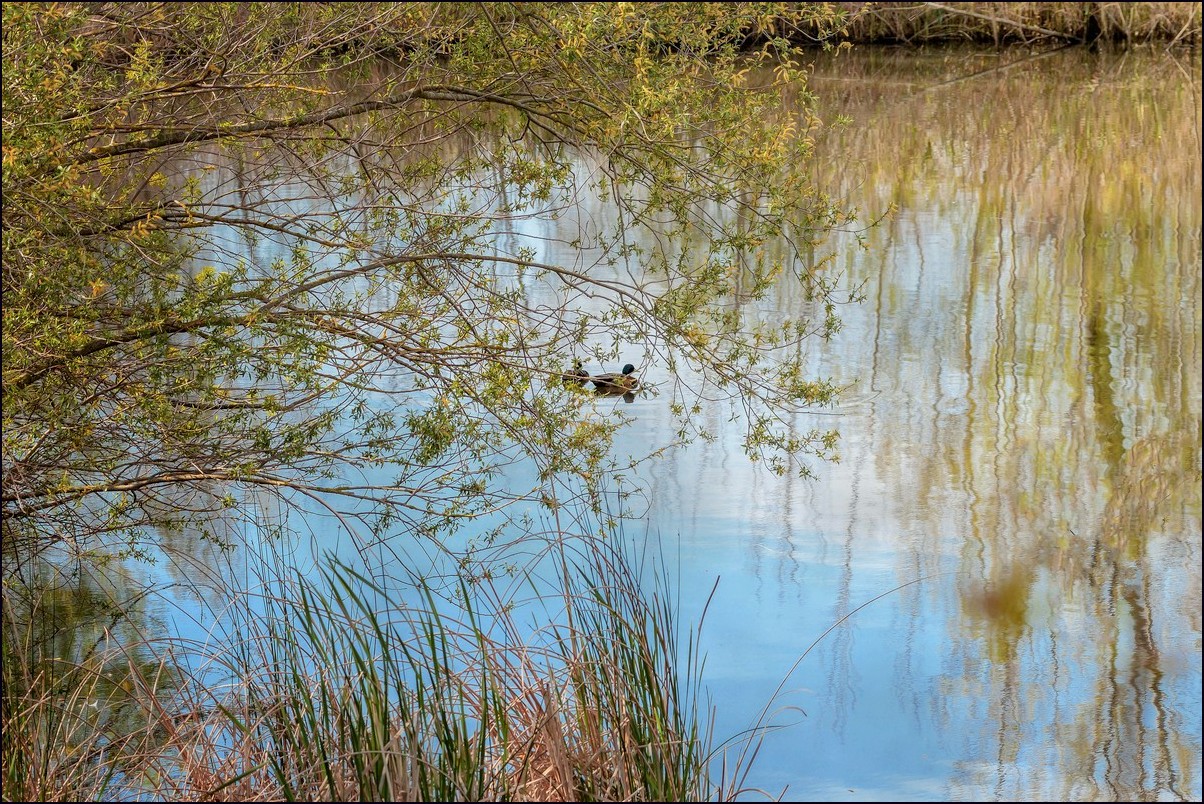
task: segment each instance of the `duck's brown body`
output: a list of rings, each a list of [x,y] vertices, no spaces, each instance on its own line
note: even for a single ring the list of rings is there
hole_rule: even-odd
[[[621,373],[608,373],[590,377],[590,381],[593,383],[595,392],[611,394],[624,394],[636,390],[639,385],[639,380],[634,374],[635,367],[631,364],[626,364]]]

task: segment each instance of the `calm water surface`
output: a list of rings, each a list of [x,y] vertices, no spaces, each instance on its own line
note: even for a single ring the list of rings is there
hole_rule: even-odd
[[[1154,53],[965,54],[939,51],[855,53],[817,63],[813,84],[827,119],[848,114],[853,124],[819,145],[833,165],[828,176],[869,219],[895,209],[861,252],[840,238],[835,267],[853,284],[865,282],[866,302],[843,309],[844,329],[828,344],[813,347],[813,369],[852,386],[831,416],[800,417],[799,427],[836,426],[842,432],[841,462],[817,466],[815,481],[781,478],[745,460],[724,408],[707,413],[719,440],[682,450],[646,469],[648,527],[678,567],[684,611],[696,617],[716,578],[720,583],[705,620],[706,672],[717,707],[717,733],[734,735],[768,705],[772,724],[792,724],[768,736],[748,783],[795,800],[948,799],[1201,799],[1201,84],[1198,58]],[[640,400],[625,441],[633,449],[671,429],[654,400]],[[784,288],[765,311],[800,303]],[[820,636],[821,642],[791,671],[796,659]]]
[[[846,114],[853,121],[819,142],[821,179],[871,220],[891,212],[859,249],[852,231],[816,250],[848,288],[861,287],[866,299],[841,310],[845,328],[830,341],[809,346],[812,372],[850,386],[840,406],[797,418],[800,430],[835,427],[842,433],[839,463],[815,464],[816,480],[780,477],[744,457],[730,407],[706,407],[698,421],[717,436],[640,465],[629,533],[658,545],[670,564],[685,619],[697,619],[718,580],[702,633],[718,738],[771,724],[747,784],[775,795],[809,800],[1201,799],[1201,78],[1198,54],[1147,52],[1092,54],[1076,49],[1053,54],[866,50],[818,60],[812,85],[827,121]],[[674,440],[665,394],[648,394],[621,408],[632,420],[615,445],[618,457]],[[580,221],[525,221],[508,236],[533,239],[538,259],[574,259],[553,244],[570,239]],[[166,566],[182,579],[223,561],[208,543],[169,545],[195,564]],[[294,546],[298,560],[324,549],[355,551],[328,523],[308,526],[315,539]],[[749,314],[770,317],[805,304],[797,287],[785,286]],[[665,367],[644,359],[645,380],[669,387]],[[178,630],[213,628],[206,615],[172,620]],[[586,205],[580,218],[611,214]]]

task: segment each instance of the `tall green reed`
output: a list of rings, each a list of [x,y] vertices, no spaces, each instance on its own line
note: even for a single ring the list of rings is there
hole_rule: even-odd
[[[70,630],[44,610],[61,586],[40,580],[18,595],[6,584],[4,613],[3,790],[4,800],[497,800],[726,800],[739,793],[738,779],[711,779],[712,748],[698,639],[701,623],[687,627],[679,621],[663,559],[646,560],[621,532],[606,539],[557,533],[522,542],[530,560],[511,574],[428,577],[365,570],[331,557],[309,573],[276,556],[263,560],[259,587],[229,597],[221,638],[148,637],[146,613],[133,607],[108,611],[92,645],[68,647],[49,634]],[[114,639],[113,622],[125,618],[121,639]]]
[[[316,578],[294,572],[269,597],[265,616],[248,620],[240,656],[231,666],[248,670],[234,702],[220,708],[239,735],[252,736],[260,781],[286,799],[439,800],[524,799],[553,800],[696,800],[716,797],[721,791],[709,778],[710,736],[700,724],[701,663],[693,630],[681,642],[664,575],[652,578],[653,593],[645,595],[630,553],[603,540],[555,547],[556,584],[527,585],[533,596],[514,607],[490,581],[462,582],[449,601],[422,578],[411,578],[419,603],[402,601],[364,573],[336,559],[325,564]]]

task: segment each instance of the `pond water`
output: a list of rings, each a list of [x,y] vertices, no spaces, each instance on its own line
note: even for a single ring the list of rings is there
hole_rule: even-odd
[[[820,143],[833,183],[870,219],[894,209],[860,251],[838,238],[836,267],[865,288],[866,301],[840,310],[845,327],[828,343],[813,347],[813,370],[852,387],[830,416],[809,416],[799,427],[839,427],[841,461],[816,467],[816,480],[778,477],[744,458],[725,409],[706,414],[719,440],[682,449],[645,469],[647,526],[676,566],[685,614],[696,616],[718,578],[702,634],[719,735],[736,734],[767,705],[780,730],[768,733],[748,784],[798,800],[1200,799],[1201,793],[1201,88],[1199,58],[1152,53],[1093,54],[1076,49],[1057,53],[863,50],[817,60],[812,85],[826,119],[847,114],[853,123]],[[668,435],[655,400],[641,400],[620,442],[633,448]],[[787,309],[796,302],[784,291],[773,303]]]
[[[796,800],[1201,799],[1201,78],[1198,54],[860,49],[837,56],[817,54],[812,84],[825,120],[852,119],[819,142],[818,178],[872,220],[890,213],[858,249],[855,232],[841,233],[815,253],[866,299],[841,309],[842,331],[808,347],[811,371],[849,387],[838,406],[797,417],[799,430],[839,428],[840,461],[813,464],[814,479],[777,475],[744,456],[730,406],[704,408],[699,422],[717,436],[640,464],[626,486],[636,489],[627,533],[655,544],[667,560],[683,618],[696,621],[711,595],[701,635],[718,739],[769,725],[747,786]],[[614,446],[619,458],[671,442],[676,429],[663,395],[647,394],[614,405],[631,419]],[[226,565],[210,543],[164,534],[173,560],[163,577],[196,581],[201,569]],[[577,222],[528,221],[509,235],[551,250]],[[357,549],[315,522],[296,555]],[[764,317],[798,309],[800,290],[784,285],[757,309]],[[641,368],[651,385],[670,381],[664,367],[648,361]],[[172,625],[206,640],[212,619]]]

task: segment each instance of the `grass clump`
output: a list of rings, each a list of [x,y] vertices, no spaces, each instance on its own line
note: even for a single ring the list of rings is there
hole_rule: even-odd
[[[5,620],[4,800],[91,800],[153,797],[172,800],[391,800],[667,801],[725,799],[737,795],[737,784],[710,779],[711,742],[703,721],[696,630],[680,631],[661,573],[649,580],[630,551],[601,540],[560,541],[540,560],[545,579],[537,585],[534,574],[507,593],[497,581],[456,582],[448,595],[420,577],[398,586],[331,558],[314,575],[286,569],[236,607],[222,647],[155,642],[159,663],[133,660],[129,648],[110,647],[74,664],[59,657],[26,662],[30,644],[14,640],[19,618]]]

